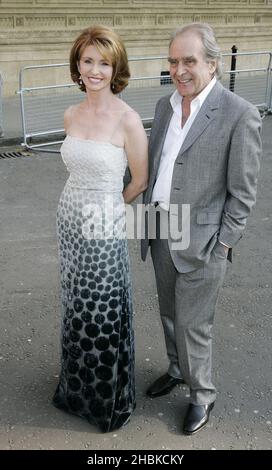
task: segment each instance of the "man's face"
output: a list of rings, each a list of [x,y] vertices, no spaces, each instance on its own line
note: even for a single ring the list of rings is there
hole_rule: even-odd
[[[187,31],[174,39],[170,47],[169,53],[170,73],[173,81],[180,95],[186,97],[192,100],[206,87],[213,77],[216,67],[216,62],[214,61],[207,62],[204,53],[202,42],[199,36],[195,32]]]

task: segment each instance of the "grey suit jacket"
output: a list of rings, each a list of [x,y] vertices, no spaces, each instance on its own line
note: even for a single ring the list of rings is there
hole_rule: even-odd
[[[187,135],[175,161],[171,187],[170,204],[190,204],[190,245],[184,250],[172,250],[172,241],[169,235],[169,247],[174,264],[179,272],[189,272],[209,261],[213,248],[219,240],[232,248],[241,237],[249,214],[256,201],[257,178],[259,170],[261,151],[261,121],[258,110],[248,102],[229,91],[217,82],[204,102]],[[149,144],[149,184],[144,196],[144,204],[149,205],[156,179],[165,138],[173,112],[170,102],[170,95],[160,99],[157,104]],[[142,259],[145,260],[150,242],[146,236],[141,242]]]

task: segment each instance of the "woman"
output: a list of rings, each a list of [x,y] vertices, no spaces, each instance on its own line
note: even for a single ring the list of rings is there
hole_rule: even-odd
[[[104,432],[119,428],[127,422],[135,406],[134,367],[134,343],[132,325],[132,304],[128,254],[125,233],[125,204],[132,201],[147,187],[147,138],[138,114],[119,98],[118,94],[126,87],[130,76],[126,52],[119,36],[108,27],[96,26],[83,31],[73,45],[70,55],[70,68],[72,80],[87,94],[83,102],[67,109],[64,116],[66,136],[60,152],[70,174],[60,199],[57,214],[57,223],[60,263],[63,315],[62,326],[62,365],[59,383],[52,402],[58,407],[85,418]],[[123,191],[123,179],[127,164],[131,174],[131,181]]]

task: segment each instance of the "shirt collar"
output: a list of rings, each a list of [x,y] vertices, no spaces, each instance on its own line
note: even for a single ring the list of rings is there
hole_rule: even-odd
[[[192,100],[191,104],[193,107],[196,106],[201,107],[208,95],[214,86],[216,82],[216,77],[213,77],[213,78],[205,88]],[[170,99],[170,102],[174,112],[175,112],[180,115],[181,113],[181,108],[182,96],[177,92],[179,91],[175,90]]]

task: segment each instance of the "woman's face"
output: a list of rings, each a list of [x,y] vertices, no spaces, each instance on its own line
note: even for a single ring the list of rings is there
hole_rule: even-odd
[[[97,48],[93,45],[88,45],[83,51],[80,58],[79,65],[79,71],[81,75],[82,80],[87,90],[94,91],[100,91],[107,88],[110,88],[113,71],[113,68],[111,62],[103,57]]]

